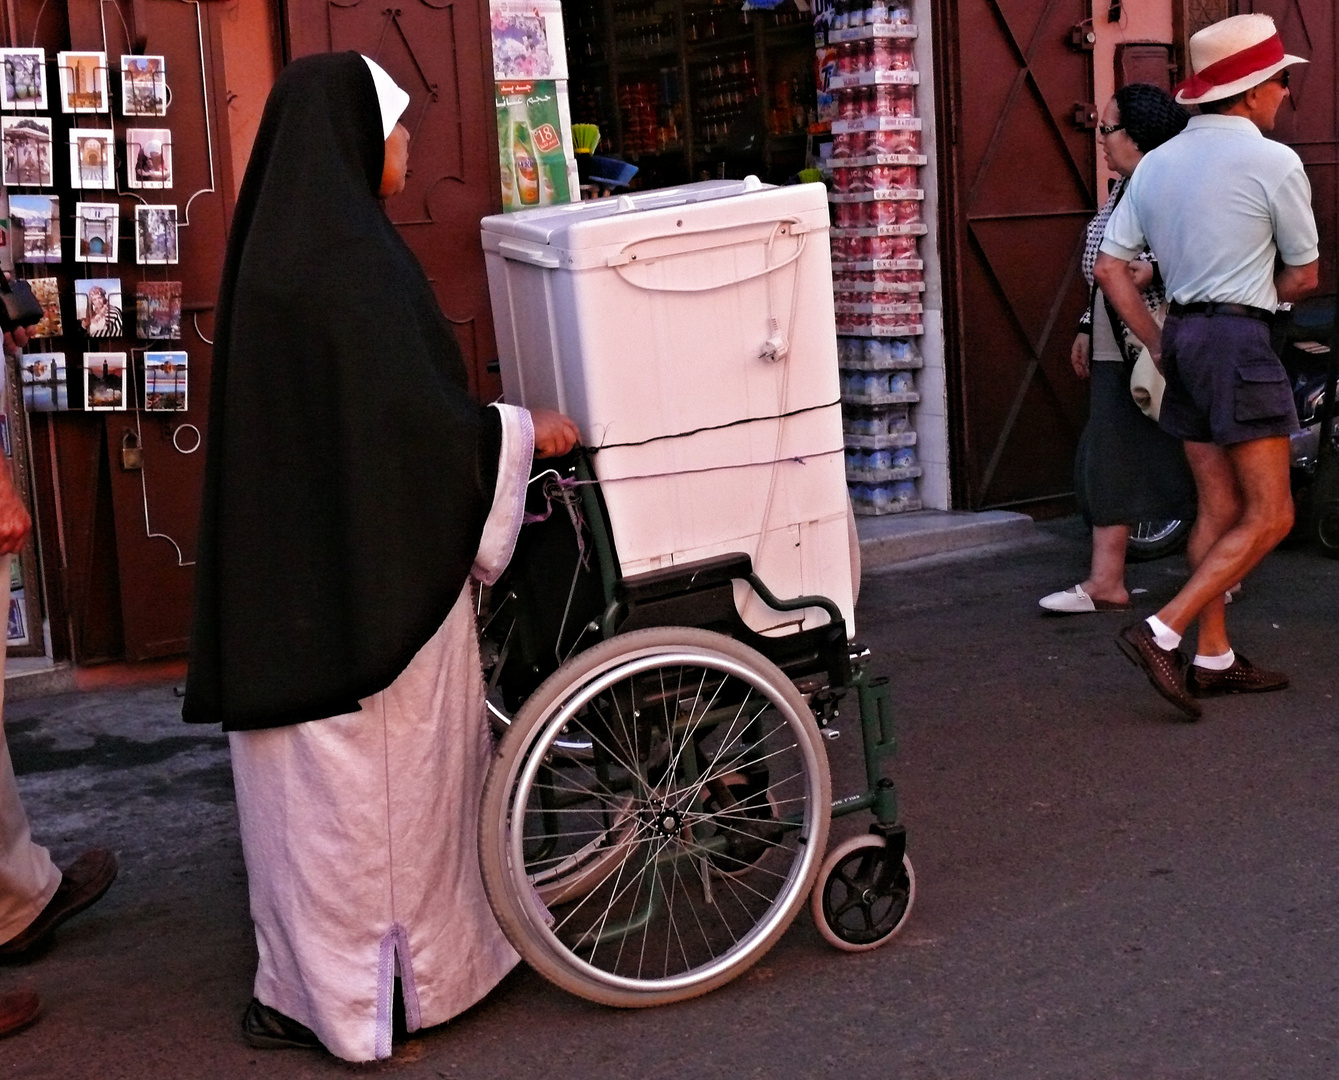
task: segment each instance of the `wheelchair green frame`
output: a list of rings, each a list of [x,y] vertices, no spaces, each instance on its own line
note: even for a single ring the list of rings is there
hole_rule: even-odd
[[[804,596],[787,600],[776,597],[752,569],[751,560],[744,554],[727,555],[627,578],[622,576],[607,515],[588,451],[580,450],[575,455],[574,472],[585,521],[591,536],[605,606],[599,620],[599,634],[606,640],[633,627],[652,625],[702,625],[698,622],[630,619],[633,612],[651,602],[672,607],[677,615],[685,606],[672,602],[743,579],[771,609],[784,612],[816,608],[828,612],[829,624],[782,637],[768,637],[752,631],[735,614],[727,631],[794,676],[797,683],[819,671],[827,672],[827,684],[813,691],[811,706],[821,730],[830,731],[840,699],[849,691],[856,695],[865,767],[866,790],[837,799],[830,810],[834,818],[868,810],[875,816],[873,830],[886,839],[899,860],[905,849],[905,829],[898,823],[899,809],[895,783],[883,774],[883,763],[898,751],[888,678],[868,674],[866,650],[851,651],[846,635],[844,619],[838,606],[826,597]]]

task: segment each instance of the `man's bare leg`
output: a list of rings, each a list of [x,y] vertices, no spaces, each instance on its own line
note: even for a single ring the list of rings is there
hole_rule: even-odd
[[[1212,443],[1186,442],[1184,448],[1195,480],[1198,502],[1197,517],[1187,546],[1187,556],[1193,574],[1219,539],[1239,522],[1242,512],[1242,495],[1227,450]],[[1199,639],[1205,643],[1199,651],[1206,655],[1220,655],[1227,650],[1224,606],[1221,596],[1211,601],[1199,613]],[[1165,609],[1157,615],[1164,622]]]
[[[1224,622],[1223,593],[1250,572],[1291,530],[1294,514],[1289,481],[1289,438],[1275,436],[1221,448],[1207,443],[1185,443],[1186,451],[1199,491],[1200,515],[1191,539],[1192,577],[1156,617],[1176,634],[1183,634],[1192,621],[1200,619],[1198,649],[1205,656],[1226,653],[1230,647]]]

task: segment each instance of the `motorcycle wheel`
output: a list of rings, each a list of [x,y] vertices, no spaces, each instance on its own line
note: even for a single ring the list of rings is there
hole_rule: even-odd
[[[1194,519],[1170,519],[1166,520],[1148,520],[1135,523],[1131,528],[1126,554],[1127,562],[1142,562],[1161,558],[1184,550]]]
[[[1311,502],[1310,518],[1311,532],[1320,553],[1330,558],[1339,559],[1339,457],[1334,453],[1323,453],[1317,467],[1311,490]]]

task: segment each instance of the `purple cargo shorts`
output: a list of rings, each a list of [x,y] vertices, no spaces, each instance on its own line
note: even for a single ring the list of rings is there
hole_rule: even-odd
[[[1228,446],[1265,437],[1286,436],[1299,429],[1291,386],[1282,365],[1271,346],[1269,325],[1249,316],[1218,313],[1168,316],[1162,333],[1163,367],[1167,382],[1158,423],[1168,433],[1183,440]]]

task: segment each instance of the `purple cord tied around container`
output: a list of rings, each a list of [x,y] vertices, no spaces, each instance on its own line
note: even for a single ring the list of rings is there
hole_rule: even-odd
[[[522,520],[523,525],[546,521],[552,515],[554,500],[560,502],[566,510],[575,531],[579,557],[578,561],[581,569],[589,569],[589,556],[584,535],[585,529],[584,520],[576,488],[591,482],[574,479],[564,479],[555,470],[548,470],[529,480],[530,485],[542,479],[544,483],[542,490],[546,505],[542,513],[524,513]]]

